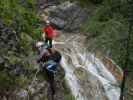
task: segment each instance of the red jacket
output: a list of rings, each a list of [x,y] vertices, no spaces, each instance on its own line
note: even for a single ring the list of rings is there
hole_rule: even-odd
[[[54,30],[52,26],[51,25],[47,25],[43,27],[42,32],[45,33],[46,38],[50,38],[50,39],[54,37]]]

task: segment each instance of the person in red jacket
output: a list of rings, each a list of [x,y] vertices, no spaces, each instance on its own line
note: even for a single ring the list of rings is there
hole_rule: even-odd
[[[54,28],[50,25],[50,21],[48,20],[46,20],[46,24],[43,28],[42,30],[43,34],[43,38],[45,38],[45,43],[47,43],[48,44],[49,42],[49,47],[52,48],[52,42],[54,35],[55,37]]]

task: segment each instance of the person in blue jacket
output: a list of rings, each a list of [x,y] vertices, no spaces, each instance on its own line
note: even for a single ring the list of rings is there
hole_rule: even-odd
[[[38,43],[37,47],[39,51],[39,55],[37,59],[37,63],[43,63],[41,65],[41,69],[45,71],[46,71],[47,77],[48,75],[48,80],[50,84],[52,93],[53,96],[55,94],[54,83],[54,74],[56,71],[57,66],[59,65],[61,60],[61,56],[60,52],[59,52],[53,48],[48,48],[48,46],[44,46],[46,45],[39,43],[41,44]]]

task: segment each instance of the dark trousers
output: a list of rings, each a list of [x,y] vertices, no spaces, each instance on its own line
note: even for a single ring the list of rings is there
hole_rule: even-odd
[[[48,43],[49,41],[49,47],[52,48],[52,38],[45,38],[45,43]]]
[[[46,69],[47,78],[48,76],[48,81],[50,85],[51,93],[53,96],[55,94],[55,90],[54,81],[54,73],[47,70]]]

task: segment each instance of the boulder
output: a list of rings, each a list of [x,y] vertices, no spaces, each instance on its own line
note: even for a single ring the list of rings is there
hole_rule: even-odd
[[[82,8],[76,3],[72,3],[68,1],[67,2],[61,3],[62,4],[55,6],[57,7],[53,7],[49,8],[49,11],[50,15],[48,19],[49,19],[54,26],[58,29],[59,29],[70,32],[76,32],[80,30],[80,28],[81,24],[85,22],[85,21],[88,17],[89,11],[84,8]]]
[[[36,0],[36,3],[39,10],[44,9],[49,6],[52,6],[59,3],[59,0]]]

